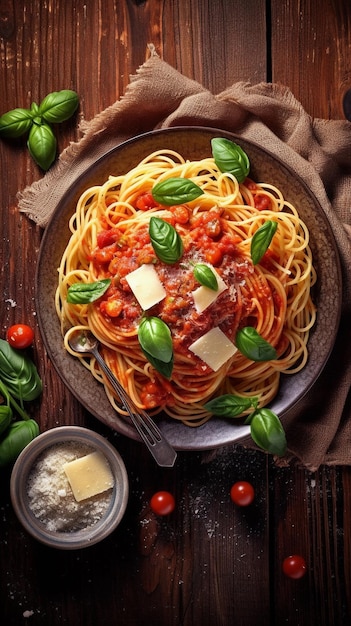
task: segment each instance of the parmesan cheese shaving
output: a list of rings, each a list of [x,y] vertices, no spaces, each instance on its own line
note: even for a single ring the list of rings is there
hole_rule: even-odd
[[[226,284],[221,277],[210,264],[209,266],[215,275],[217,280],[218,288],[216,291],[209,288],[205,286],[201,286],[196,289],[192,292],[195,307],[198,313],[201,313],[216,300],[219,295],[228,288]]]
[[[163,286],[153,265],[149,264],[145,264],[126,275],[126,279],[130,287],[143,310],[147,310],[159,302],[167,296],[166,291]]]
[[[190,351],[191,351],[216,372],[227,361],[234,355],[237,349],[234,345],[220,329],[217,327],[212,329],[189,346]]]

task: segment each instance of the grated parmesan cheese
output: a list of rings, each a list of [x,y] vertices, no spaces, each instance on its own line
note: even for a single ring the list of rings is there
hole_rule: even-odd
[[[28,478],[27,489],[29,501],[29,507],[35,517],[39,519],[49,531],[70,532],[77,531],[92,526],[99,521],[106,512],[111,501],[111,490],[104,492],[80,502],[76,501],[63,467],[65,463],[69,463],[94,451],[92,447],[79,443],[70,442],[63,444],[56,444],[40,455]]]

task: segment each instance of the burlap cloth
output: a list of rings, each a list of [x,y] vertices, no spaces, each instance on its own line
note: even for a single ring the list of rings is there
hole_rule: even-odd
[[[237,82],[218,95],[214,95],[196,82],[183,76],[151,52],[151,56],[133,76],[124,96],[89,122],[80,123],[81,140],[70,145],[61,155],[56,165],[40,180],[20,193],[18,199],[19,208],[40,226],[45,226],[58,199],[73,180],[101,155],[119,143],[140,133],[169,126],[199,125],[225,129],[262,145],[277,155],[303,178],[329,213],[339,248],[342,266],[344,287],[342,320],[335,348],[326,367],[313,388],[299,404],[285,427],[288,443],[286,462],[294,461],[313,471],[323,464],[351,464],[351,288],[350,238],[351,234],[351,124],[346,121],[330,121],[310,118],[288,89],[280,85],[263,83],[252,85],[245,82]]]

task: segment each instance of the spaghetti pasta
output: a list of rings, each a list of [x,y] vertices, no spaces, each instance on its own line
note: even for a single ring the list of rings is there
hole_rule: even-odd
[[[309,242],[309,234],[295,207],[284,199],[282,192],[272,184],[255,182],[249,178],[240,183],[233,175],[221,172],[212,157],[196,161],[186,161],[183,156],[172,150],[160,150],[151,154],[125,175],[110,176],[104,184],[87,189],[81,196],[69,224],[71,236],[60,263],[55,305],[67,351],[72,352],[68,342],[70,334],[79,327],[90,329],[100,342],[103,356],[136,405],[155,414],[162,411],[172,418],[194,427],[205,422],[212,416],[203,405],[213,397],[228,393],[246,397],[258,397],[258,407],[266,406],[277,394],[281,373],[293,374],[302,369],[308,358],[307,340],[317,315],[311,296],[311,289],[316,279]],[[153,264],[166,295],[146,312],[164,321],[171,331],[174,359],[172,374],[169,379],[156,370],[142,350],[138,337],[139,324],[145,315],[126,277],[144,264]],[[234,345],[237,331],[246,326],[253,327],[276,351],[276,358],[263,362],[250,360],[238,350],[215,371],[190,349],[193,343],[216,326]],[[150,240],[150,217],[157,217],[172,225],[181,238],[183,246],[182,257],[176,262],[169,265],[158,258]],[[172,178],[189,179],[202,189],[202,195],[189,202],[165,206],[155,201],[151,191],[156,184]],[[211,304],[199,313],[194,303],[194,292],[200,286],[194,275],[194,264],[208,264],[225,283],[225,288],[217,294]],[[67,301],[68,288],[75,283],[89,284],[102,279],[110,279],[109,287],[101,297],[89,304],[73,304]],[[258,263],[253,265],[250,249],[253,236],[268,219],[277,223],[277,228],[268,248]],[[124,411],[94,360],[85,358],[74,353],[103,385],[113,406],[123,415]]]

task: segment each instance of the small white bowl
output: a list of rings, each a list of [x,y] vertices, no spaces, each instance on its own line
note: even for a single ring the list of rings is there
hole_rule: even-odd
[[[73,426],[63,426],[51,429],[41,434],[26,446],[17,459],[12,471],[10,485],[10,490],[12,505],[19,520],[27,531],[36,539],[44,544],[55,548],[67,550],[79,549],[93,545],[99,542],[109,535],[119,524],[124,514],[127,504],[129,492],[129,484],[125,465],[120,455],[108,441],[95,432],[85,428]],[[44,455],[52,447],[64,446],[71,443],[84,446],[88,452],[98,451],[102,453],[108,461],[114,477],[114,485],[110,493],[110,498],[106,509],[100,518],[91,525],[74,531],[64,530],[49,530],[47,524],[40,520],[34,513],[31,506],[31,500],[28,493],[28,480],[40,456]]]

